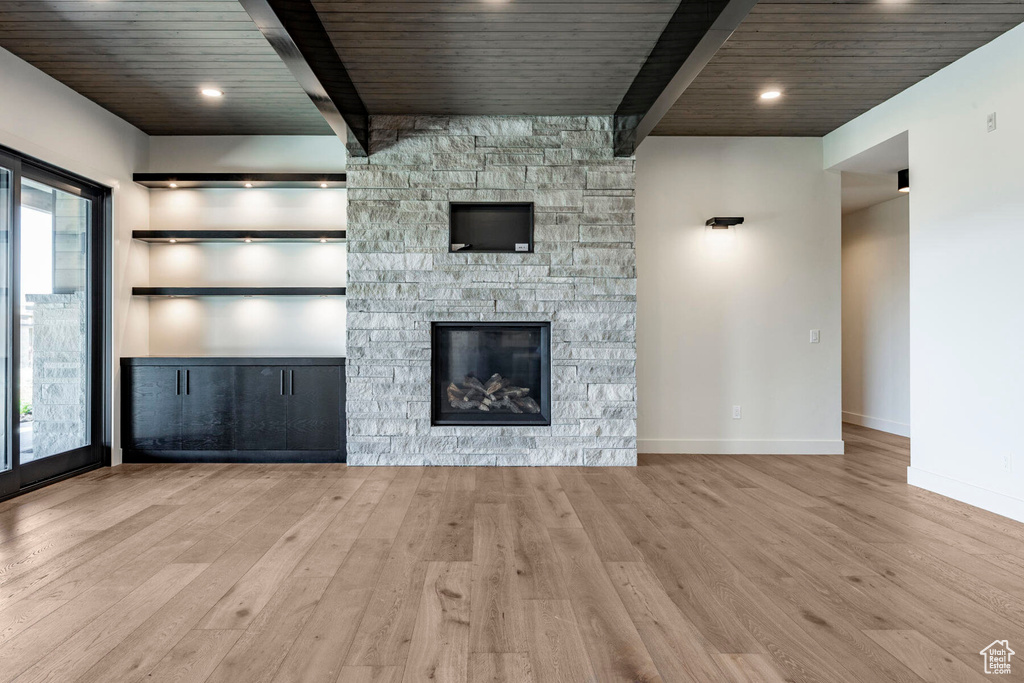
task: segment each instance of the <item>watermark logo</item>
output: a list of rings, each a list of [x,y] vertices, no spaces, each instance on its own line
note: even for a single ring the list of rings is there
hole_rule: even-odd
[[[1011,658],[1015,653],[1009,646],[1007,640],[996,640],[989,645],[980,652],[984,659],[984,674],[1011,674]]]

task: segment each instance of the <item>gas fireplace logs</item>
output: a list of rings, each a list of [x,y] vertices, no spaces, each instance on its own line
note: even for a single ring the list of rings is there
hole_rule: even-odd
[[[534,399],[528,396],[529,388],[512,386],[510,381],[495,372],[485,383],[471,375],[465,377],[461,386],[451,381],[447,389],[447,394],[450,405],[454,408],[464,410],[476,410],[488,412],[503,409],[517,414],[526,413],[535,414],[540,412],[540,407]]]

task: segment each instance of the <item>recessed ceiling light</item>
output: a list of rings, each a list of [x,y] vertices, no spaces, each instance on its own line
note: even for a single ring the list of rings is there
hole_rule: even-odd
[[[178,186],[177,184],[172,182],[172,183],[169,184],[169,187],[173,189],[177,188]]]
[[[321,183],[320,186],[322,188],[327,188],[328,186],[328,184],[326,183]]]
[[[220,90],[215,88],[204,88],[201,90],[201,94],[207,97],[216,98],[222,97],[224,93]]]
[[[251,183],[245,183],[244,187],[247,188],[252,188],[253,186],[253,184]]]
[[[172,244],[177,242],[177,240],[175,239],[170,239],[169,242],[172,243]]]
[[[760,95],[761,99],[766,100],[772,100],[777,99],[781,96],[781,92],[777,90],[770,90],[764,92]]]
[[[252,241],[252,239],[250,238],[245,238],[245,243],[251,243]]]
[[[323,243],[327,243],[327,239],[320,239],[320,242]]]

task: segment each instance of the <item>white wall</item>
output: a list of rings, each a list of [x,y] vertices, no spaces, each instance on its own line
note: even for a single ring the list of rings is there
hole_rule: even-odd
[[[241,172],[345,172],[348,157],[345,145],[336,135],[323,136],[154,136],[150,138],[151,152],[149,172],[216,172],[220,173]]]
[[[132,300],[131,285],[145,283],[148,264],[145,247],[131,242],[131,230],[146,228],[149,218],[148,191],[132,182],[132,173],[147,164],[148,138],[144,133],[6,51],[0,48],[0,144],[80,175],[112,188],[114,225],[112,264],[115,286],[113,302],[113,461],[120,464],[119,419],[119,357],[148,354],[148,310],[145,300]]]
[[[149,326],[150,354],[167,356],[344,356],[345,348],[346,307],[344,298],[271,297],[246,299],[153,299],[150,304]],[[342,244],[239,244],[162,244],[149,247],[149,284],[156,286],[346,286],[346,246]],[[282,189],[152,190],[150,200],[150,225],[152,229],[345,229],[347,213],[346,189]],[[335,136],[238,136],[234,137],[152,137],[150,172],[345,171],[345,147]]]
[[[827,168],[903,131],[909,131],[911,180],[910,245],[910,312],[912,463],[909,482],[1024,521],[1024,452],[1021,447],[1021,424],[1024,413],[1024,306],[1021,302],[1024,280],[1021,258],[1024,253],[1024,87],[1024,26],[1020,26],[825,137],[825,164]],[[999,129],[987,133],[986,116],[996,111]]]
[[[909,437],[910,424],[909,311],[909,197],[905,196],[842,215],[842,233],[843,416],[845,421]]]
[[[638,373],[639,412],[638,431],[641,452],[690,453],[842,453],[841,427],[840,212],[840,175],[821,170],[821,139],[755,138],[651,138],[642,143],[637,155]],[[745,225],[725,232],[704,229],[707,217],[745,216]],[[809,344],[810,329],[821,330],[820,344]],[[732,406],[742,406],[742,420],[732,420]]]

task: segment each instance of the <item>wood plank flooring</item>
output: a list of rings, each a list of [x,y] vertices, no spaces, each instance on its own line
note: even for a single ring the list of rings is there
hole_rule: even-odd
[[[0,504],[0,681],[356,683],[364,681],[513,682],[635,681],[850,682],[985,681],[979,650],[999,638],[1024,653],[1024,525],[907,486],[908,441],[898,437],[847,425],[845,456],[644,456],[636,469],[348,468],[342,465],[133,465],[93,472]],[[1023,654],[1014,674],[1003,680],[1024,680]]]

